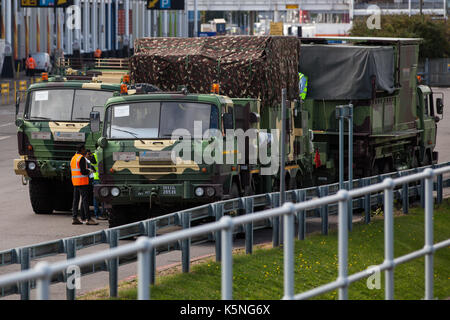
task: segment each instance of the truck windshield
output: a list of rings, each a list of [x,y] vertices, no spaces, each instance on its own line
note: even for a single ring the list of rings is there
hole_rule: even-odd
[[[124,105],[115,105],[108,108],[108,118],[106,126],[107,134],[107,138],[118,139],[135,139],[170,138],[174,130],[179,129],[186,129],[192,136],[200,130],[194,131],[194,121],[201,122],[201,135],[209,128],[218,129],[218,108],[214,105],[201,103],[179,102],[146,102],[144,103],[132,103]]]
[[[103,106],[109,98],[113,96],[113,91],[107,91],[78,89],[54,89],[50,90],[41,90],[33,91],[30,96],[29,103],[25,116],[28,120],[42,120],[65,121],[88,121],[90,113],[94,106]],[[101,120],[103,120],[103,110],[101,110]]]

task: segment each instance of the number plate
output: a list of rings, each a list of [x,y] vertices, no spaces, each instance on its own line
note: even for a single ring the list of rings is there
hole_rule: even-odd
[[[174,186],[163,186],[162,189],[162,195],[176,195],[176,187]]]
[[[167,162],[172,162],[171,155],[171,151],[144,151],[139,153],[139,157],[140,161],[147,162],[158,162],[162,161]]]
[[[114,152],[113,155],[113,160],[116,161],[132,161],[136,160],[136,153],[134,152]]]
[[[49,132],[32,132],[31,137],[32,139],[39,140],[50,140],[51,138],[51,133]]]
[[[55,132],[53,135],[55,141],[67,141],[84,142],[85,140],[85,133],[83,132]]]

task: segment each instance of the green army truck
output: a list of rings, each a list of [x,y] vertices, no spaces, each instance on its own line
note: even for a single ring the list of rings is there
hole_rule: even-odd
[[[167,210],[201,204],[258,193],[271,192],[278,187],[279,171],[272,175],[261,173],[271,165],[250,160],[251,155],[248,151],[258,152],[258,146],[251,150],[249,144],[258,144],[272,135],[271,131],[261,132],[262,128],[280,128],[280,108],[271,108],[260,115],[260,101],[256,99],[233,99],[218,94],[155,93],[139,95],[126,95],[109,99],[106,105],[104,126],[98,149],[100,184],[95,186],[94,195],[110,209],[110,227],[116,226],[158,215]],[[304,173],[311,172],[311,154],[309,148],[309,138],[304,136],[302,130],[293,129],[296,120],[301,122],[301,113],[295,113],[296,107],[293,102],[288,110],[288,121],[292,122],[287,135],[287,150],[286,175],[287,187],[293,188],[305,183]],[[243,150],[239,149],[237,138],[232,139],[231,149],[226,147],[226,130],[240,130],[247,133],[250,128],[255,129],[254,135],[248,135],[248,142]],[[219,152],[222,161],[211,163],[205,162],[205,154],[214,141],[224,140],[223,148],[218,148],[209,153]],[[173,135],[175,129],[186,128],[188,137]],[[220,134],[208,136],[203,133],[209,129],[216,129]],[[196,136],[195,121],[201,121],[200,136]],[[186,150],[191,154],[187,157],[183,154]],[[177,149],[182,152],[175,153]]]
[[[336,106],[353,104],[353,167],[355,177],[363,177],[437,163],[438,154],[435,150],[437,124],[443,112],[443,98],[434,99],[436,95],[429,86],[418,85],[417,73],[418,55],[420,39],[374,38],[303,38],[298,70],[308,78],[307,96],[302,105],[311,115],[309,122],[314,134],[314,150],[321,158],[315,157],[314,174],[316,184],[325,184],[339,181],[339,121],[336,116]],[[345,135],[348,136],[348,122],[345,121]],[[349,143],[346,136],[345,141],[346,151]],[[347,150],[344,157],[347,164]]]
[[[25,185],[28,181],[30,199],[33,210],[37,214],[51,213],[55,210],[60,211],[70,211],[72,207],[73,190],[71,180],[70,161],[76,151],[76,146],[81,143],[85,144],[87,149],[95,150],[95,145],[100,135],[91,131],[89,124],[89,116],[94,107],[100,107],[102,118],[103,114],[102,107],[115,92],[120,92],[120,84],[95,83],[86,81],[67,81],[60,77],[57,77],[31,85],[27,91],[23,114],[19,115],[20,98],[16,102],[16,124],[18,128],[18,151],[20,158],[14,160],[14,170],[16,174],[21,176]]]
[[[312,159],[307,112],[301,109],[298,99],[298,39],[291,37],[219,37],[211,39],[171,39],[145,39],[134,47],[152,50],[147,54],[137,54],[131,58],[131,68],[130,73],[132,81],[152,83],[166,91],[149,94],[129,94],[109,99],[105,107],[105,118],[102,135],[98,144],[100,184],[94,187],[94,195],[110,209],[110,227],[120,225],[162,214],[169,211],[241,196],[274,191],[279,187],[279,154],[281,122],[281,86],[287,85],[288,97],[286,116],[286,158],[285,179],[287,188],[311,185]],[[222,78],[214,76],[210,80],[207,76],[216,73],[228,73],[235,76]],[[182,90],[173,90],[173,84],[181,87],[186,84]],[[205,155],[211,155],[214,161],[205,160]],[[184,135],[174,133],[179,129],[184,130]],[[99,118],[94,110],[93,119]],[[224,52],[229,60],[221,57]],[[223,148],[215,148],[222,142]]]

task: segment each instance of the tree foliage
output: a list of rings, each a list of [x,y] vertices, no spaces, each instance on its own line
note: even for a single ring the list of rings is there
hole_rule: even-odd
[[[429,16],[422,15],[415,15],[410,17],[407,15],[382,15],[380,19],[381,21],[381,29],[369,29],[366,22],[369,17],[362,17],[355,19],[350,34],[352,36],[381,37],[423,38],[424,40],[420,46],[420,59],[429,58],[443,58],[450,57],[450,27],[448,21]]]

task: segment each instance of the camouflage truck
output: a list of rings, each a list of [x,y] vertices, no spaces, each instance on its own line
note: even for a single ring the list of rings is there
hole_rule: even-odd
[[[310,124],[314,134],[314,151],[321,157],[315,161],[314,175],[316,184],[324,184],[339,181],[339,121],[336,117],[336,106],[353,104],[353,141],[354,177],[368,176],[436,163],[439,155],[435,150],[437,124],[443,112],[443,98],[434,99],[433,93],[430,87],[418,84],[417,76],[418,54],[420,39],[366,38],[340,38],[326,38],[302,39],[302,48],[298,70],[308,77],[308,92],[302,106],[311,114]],[[345,138],[345,163],[347,163],[348,138]],[[345,120],[345,135],[348,136],[348,124]]]
[[[280,145],[275,142],[281,127],[281,88],[287,88],[286,141],[286,187],[291,188],[310,184],[312,168],[310,141],[307,112],[301,109],[298,99],[298,68],[299,40],[293,37],[212,37],[207,39],[157,38],[137,39],[135,45],[135,54],[130,60],[131,81],[153,83],[165,92],[149,94],[130,94],[112,98],[106,104],[104,129],[99,144],[99,162],[100,184],[94,187],[94,195],[110,209],[110,227],[162,214],[171,209],[187,207],[250,194],[270,192],[279,188],[279,160],[275,155]],[[220,141],[227,147],[211,152],[218,161],[208,162],[202,157],[211,150],[211,146]],[[227,130],[234,130],[243,133],[254,132],[239,142],[242,135],[233,138],[231,143],[227,145]],[[188,138],[173,136],[173,130],[186,129]],[[262,161],[257,156],[264,149],[270,161]],[[204,135],[206,131],[215,129],[217,134],[212,136]],[[179,155],[175,152],[184,143],[186,148]],[[202,123],[196,135],[195,121]]]
[[[279,106],[269,107],[261,110],[260,100],[248,98],[231,98],[216,94],[190,94],[181,92],[126,95],[109,99],[106,105],[104,126],[98,149],[100,184],[94,187],[94,195],[110,209],[110,228],[161,214],[167,211],[251,194],[270,192],[279,188],[279,170],[269,171],[272,163],[250,160],[258,151],[262,139],[273,139],[271,130],[264,131],[260,129],[281,129],[281,110]],[[307,125],[307,114],[299,109],[298,103],[291,102],[287,111],[286,184],[289,189],[308,184],[311,180],[311,154],[308,128],[294,129],[300,123]],[[238,137],[232,137],[231,148],[226,146],[226,130],[241,130],[246,133],[255,128],[254,135],[249,135],[244,148],[239,147]],[[214,142],[222,138],[224,147],[214,150],[223,161],[211,163],[204,161],[204,155]],[[179,137],[173,131],[180,128],[187,129],[188,135]],[[218,129],[219,135],[204,135],[208,129]],[[201,121],[200,136],[196,134],[195,121]],[[262,170],[268,170],[269,174],[264,174]],[[186,158],[186,147],[189,154]],[[180,146],[185,142],[184,149]],[[272,154],[270,149],[267,156]],[[175,152],[176,160],[172,157]]]
[[[20,99],[16,100],[16,124],[18,128],[18,151],[20,158],[14,160],[14,170],[16,174],[22,176],[23,182],[28,181],[30,201],[35,214],[53,213],[53,210],[66,211],[72,209],[73,190],[71,180],[70,161],[76,150],[76,146],[81,143],[85,143],[87,149],[95,150],[95,145],[99,137],[98,133],[92,133],[89,124],[89,114],[96,107],[102,111],[105,103],[115,92],[120,91],[120,84],[93,83],[85,81],[66,81],[61,78],[49,78],[49,80],[34,84],[28,88],[23,115],[18,118]],[[101,121],[104,115],[101,111]]]

